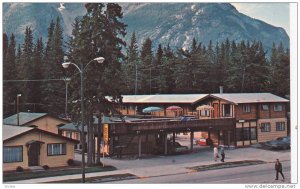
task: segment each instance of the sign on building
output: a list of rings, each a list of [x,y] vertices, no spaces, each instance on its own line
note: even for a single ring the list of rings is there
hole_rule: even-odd
[[[103,139],[106,144],[108,141],[108,124],[104,124],[103,127]]]

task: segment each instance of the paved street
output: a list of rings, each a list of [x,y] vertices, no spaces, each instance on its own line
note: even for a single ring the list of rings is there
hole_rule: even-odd
[[[290,163],[291,162],[287,161],[282,163],[286,171],[284,171],[285,178],[284,182],[281,178],[277,181],[273,179],[275,179],[274,163],[270,163],[258,165],[230,168],[215,170],[185,173],[171,174],[162,176],[144,177],[143,179],[139,179],[127,180],[111,182],[112,183],[132,184],[137,183],[141,183],[145,184],[150,183],[183,183],[206,184],[221,184],[219,183],[231,184],[236,183],[234,184],[251,183],[273,183],[275,184],[290,183]]]
[[[290,183],[290,150],[280,151],[273,151],[249,147],[247,148],[240,148],[232,150],[225,150],[226,156],[225,162],[232,162],[246,160],[260,160],[266,162],[263,164],[230,168],[226,168],[197,172],[188,168],[197,166],[218,164],[221,161],[215,162],[213,159],[213,153],[211,148],[195,146],[194,152],[178,155],[158,156],[145,156],[139,159],[129,157],[125,157],[121,159],[109,158],[101,159],[105,165],[110,165],[116,167],[118,170],[105,172],[91,173],[87,173],[85,178],[109,176],[120,174],[132,174],[140,179],[131,179],[119,181],[112,181],[107,183],[191,183],[266,183],[283,183],[281,180],[275,182],[275,179],[274,163],[277,157],[283,164],[283,170],[286,177],[284,183]],[[41,183],[57,181],[62,181],[72,179],[81,179],[81,174],[76,175],[70,175],[44,178],[10,182],[13,183]],[[187,145],[187,138],[184,137],[179,140],[183,145]],[[75,159],[81,161],[81,154],[76,154]]]

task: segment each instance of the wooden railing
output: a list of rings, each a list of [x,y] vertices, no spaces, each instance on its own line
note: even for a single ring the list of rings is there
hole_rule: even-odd
[[[219,129],[225,130],[229,129],[233,129],[235,125],[235,119],[233,118],[221,118],[219,119],[211,119],[195,120],[191,120],[183,122],[178,120],[160,121],[136,122],[124,123],[126,122],[118,123],[114,123],[110,124],[109,129],[111,134],[125,134],[145,132],[150,132],[173,131],[179,132],[192,131],[199,131],[203,130],[203,131]]]

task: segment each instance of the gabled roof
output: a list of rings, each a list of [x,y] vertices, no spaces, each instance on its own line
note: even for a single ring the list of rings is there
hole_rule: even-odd
[[[26,134],[27,133],[36,131],[42,133],[66,140],[67,140],[74,143],[78,143],[78,141],[70,138],[66,137],[50,132],[36,128],[30,127],[21,126],[3,125],[3,141],[5,141],[13,139]]]
[[[155,104],[160,103],[171,103],[169,104],[181,103],[190,104],[195,102],[203,98],[209,94],[158,94],[156,95],[123,95],[123,103],[146,103],[151,104],[151,103]]]
[[[242,103],[253,103],[276,102],[289,102],[289,100],[280,97],[270,93],[225,93],[219,94],[221,93],[217,93],[215,94],[168,94],[146,95],[123,95],[123,103],[128,104],[160,104],[158,103],[171,104],[181,103],[188,104],[194,104],[200,101],[210,97],[226,101],[229,103],[237,104]]]
[[[3,125],[3,131],[2,129],[3,135],[3,140],[6,140],[17,135],[19,135],[26,132],[34,129],[34,127],[24,127],[8,125]]]
[[[232,102],[236,104],[245,103],[258,103],[277,102],[289,102],[289,100],[285,99],[270,93],[223,93],[221,94],[212,94],[209,96],[219,98]]]
[[[19,115],[19,125],[26,125],[26,124],[38,119],[39,119],[49,114],[45,113],[38,113],[24,112],[20,112]],[[17,114],[15,114],[11,116],[6,118],[3,120],[3,124],[12,125],[17,125]],[[57,118],[55,119],[59,119],[61,118]]]

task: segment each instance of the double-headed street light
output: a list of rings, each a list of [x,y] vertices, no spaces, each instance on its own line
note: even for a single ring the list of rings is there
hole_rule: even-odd
[[[101,64],[103,63],[105,59],[102,57],[98,57],[88,62],[88,63],[84,68],[82,64],[81,65],[81,69],[77,64],[70,62],[66,62],[62,63],[63,68],[67,69],[68,68],[70,64],[74,65],[78,70],[80,73],[81,83],[81,87],[80,91],[81,95],[81,136],[82,154],[82,182],[85,183],[85,142],[84,125],[84,114],[83,91],[83,75],[84,71],[89,64],[94,61],[96,61]]]

